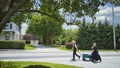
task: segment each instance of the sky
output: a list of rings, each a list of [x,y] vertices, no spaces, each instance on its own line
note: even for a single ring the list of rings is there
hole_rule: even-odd
[[[109,24],[113,24],[113,18],[112,11],[112,7],[110,6],[103,6],[105,7],[100,6],[99,9],[101,10],[95,14],[96,20],[94,21],[99,22],[100,21],[104,22],[105,21],[105,17],[108,21],[109,22],[111,23]],[[116,7],[114,7],[114,23],[116,24],[120,24],[120,6]],[[74,25],[75,26],[68,26],[65,24],[62,26],[67,29],[71,29],[69,28],[74,29],[78,27]],[[87,22],[92,22],[92,19],[86,16],[87,17],[85,17]]]
[[[99,7],[100,11],[95,14],[96,20],[96,22],[101,21],[105,21],[105,17],[112,25],[113,20],[112,15],[112,10],[111,6],[105,6],[103,7],[101,6]],[[114,7],[114,23],[117,24],[119,23],[120,25],[120,6],[118,7]],[[23,24],[22,25],[22,31],[21,29],[22,35],[24,35],[26,30],[27,30],[28,27],[26,23],[25,23]],[[66,29],[77,29],[77,26],[73,25],[74,26],[69,26],[65,24],[63,24],[63,27]],[[86,21],[89,22],[93,21],[90,19],[92,18],[87,17],[86,16]]]

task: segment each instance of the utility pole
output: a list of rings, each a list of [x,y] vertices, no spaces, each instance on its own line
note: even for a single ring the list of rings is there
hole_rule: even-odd
[[[114,5],[112,3],[112,8],[113,20],[113,38],[114,46],[114,50],[116,50],[116,38],[115,33],[115,29],[114,16]]]

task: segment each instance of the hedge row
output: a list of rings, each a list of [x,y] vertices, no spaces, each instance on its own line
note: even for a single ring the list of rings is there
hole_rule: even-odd
[[[0,41],[0,49],[24,49],[25,45],[25,42],[23,41]]]

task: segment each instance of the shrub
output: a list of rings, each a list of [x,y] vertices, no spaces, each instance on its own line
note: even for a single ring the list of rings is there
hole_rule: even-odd
[[[50,68],[52,67],[41,65],[32,65],[28,66],[23,68]]]
[[[25,42],[23,41],[0,41],[0,49],[24,49],[25,45]]]
[[[14,62],[8,62],[0,61],[0,68],[18,68],[18,66],[16,66]]]
[[[71,49],[72,49],[73,44],[71,42],[67,42],[69,43],[66,43],[66,48]]]

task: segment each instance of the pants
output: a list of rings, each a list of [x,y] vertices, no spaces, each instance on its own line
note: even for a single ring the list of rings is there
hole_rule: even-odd
[[[75,55],[79,58],[81,57],[75,52],[77,51],[73,51],[73,60],[75,60]]]

